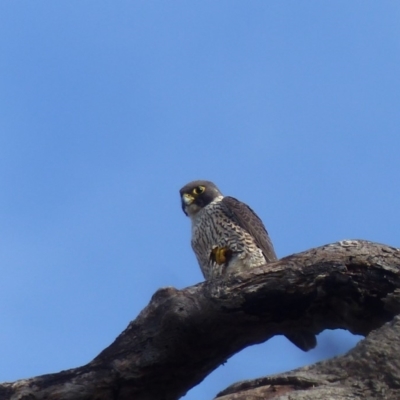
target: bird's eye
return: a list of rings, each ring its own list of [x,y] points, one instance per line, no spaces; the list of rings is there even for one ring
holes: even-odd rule
[[[200,195],[201,194],[205,191],[205,187],[203,186],[198,186],[193,189],[193,193],[196,195]]]

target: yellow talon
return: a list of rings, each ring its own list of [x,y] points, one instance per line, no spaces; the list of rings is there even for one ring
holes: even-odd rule
[[[215,262],[219,265],[225,264],[225,263],[229,262],[230,259],[232,255],[232,251],[229,248],[225,247],[217,247],[212,250],[211,255],[211,260]]]

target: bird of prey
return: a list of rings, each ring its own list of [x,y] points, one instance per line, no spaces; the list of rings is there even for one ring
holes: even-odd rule
[[[237,272],[260,266],[277,260],[273,246],[268,234],[261,220],[249,206],[232,197],[224,196],[214,183],[204,180],[197,180],[189,183],[180,190],[182,208],[185,214],[191,219],[192,227],[192,235],[191,244],[202,272],[206,280],[222,277],[228,273]],[[316,343],[315,337],[312,333],[302,330],[286,335],[295,345],[305,351],[315,347]]]

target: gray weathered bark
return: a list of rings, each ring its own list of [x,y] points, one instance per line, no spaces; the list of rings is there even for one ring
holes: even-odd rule
[[[343,399],[371,399],[394,400],[400,399],[400,319],[397,315],[394,320],[386,324],[381,328],[372,332],[352,350],[346,355],[295,370],[290,372],[268,377],[236,383],[223,391],[217,396],[216,400],[282,399],[300,400]]]
[[[0,385],[0,399],[75,399],[110,399],[170,400],[179,398],[228,358],[247,346],[265,341],[275,335],[305,330],[317,334],[325,329],[344,328],[355,334],[368,335],[372,330],[377,329],[347,355],[289,373],[237,384],[222,392],[218,398],[222,400],[263,398],[310,399],[332,398],[337,399],[368,398],[380,399],[400,398],[400,363],[397,355],[400,354],[400,322],[393,317],[400,312],[400,250],[390,247],[365,241],[342,241],[283,258],[276,262],[226,279],[206,282],[181,290],[166,288],[156,291],[149,304],[116,340],[87,365],[58,373]]]

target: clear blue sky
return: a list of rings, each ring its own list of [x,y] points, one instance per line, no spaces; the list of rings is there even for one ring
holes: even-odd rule
[[[1,279],[0,304],[0,381],[9,381],[75,367],[87,363],[114,340],[147,303],[157,289],[164,286],[183,288],[203,280],[190,246],[190,223],[181,211],[178,191],[187,181],[201,178],[215,181],[223,192],[249,203],[266,223],[279,257],[342,239],[360,238],[399,246],[400,204],[400,3],[385,1],[287,1],[173,1],[1,1],[0,6],[0,250]],[[321,334],[318,348],[305,354],[279,336],[232,358],[186,396],[187,400],[209,399],[232,382],[291,369],[348,350],[359,339],[348,333],[338,331]]]

